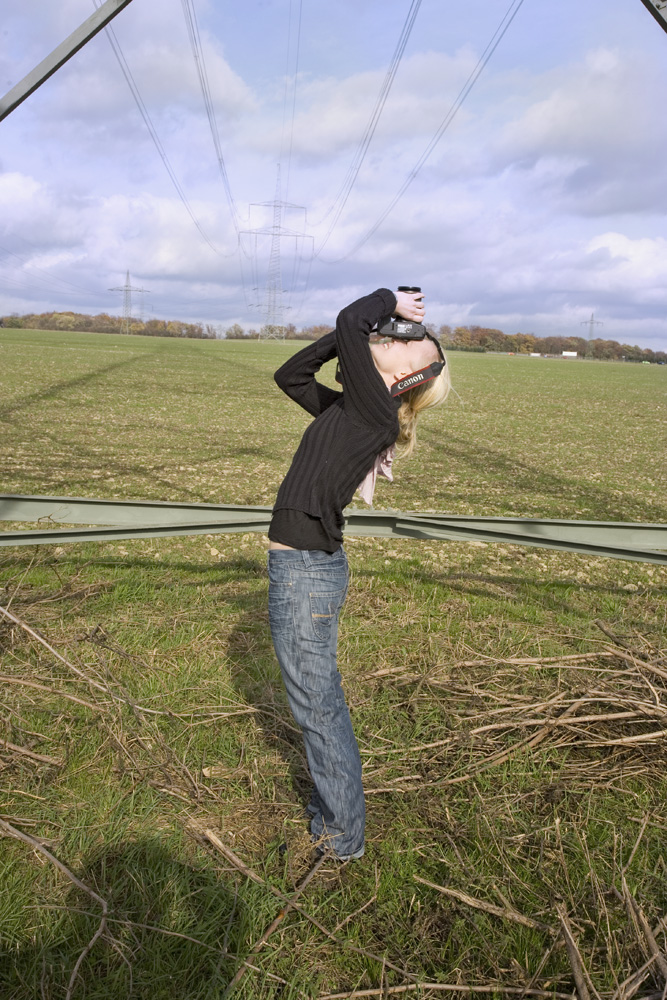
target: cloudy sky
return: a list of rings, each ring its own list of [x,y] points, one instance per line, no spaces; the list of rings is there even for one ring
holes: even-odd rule
[[[428,319],[436,323],[474,323],[539,334],[579,335],[594,312],[598,335],[660,349],[667,347],[667,114],[667,36],[638,0],[372,0],[244,0],[134,0],[112,23],[118,52],[152,124],[158,150],[108,38],[102,32],[0,125],[0,313],[55,310],[120,312],[121,296],[108,289],[122,285],[128,268],[133,286],[146,289],[143,315],[258,327],[265,319],[271,288],[281,288],[286,323],[331,323],[341,305],[380,285],[421,284],[427,295]],[[93,0],[22,0],[4,11],[0,35],[0,93],[8,90],[93,12]],[[194,9],[227,184],[225,188],[185,15]],[[443,131],[451,110],[508,11],[516,16],[456,116]],[[279,222],[283,236],[273,244],[282,279],[270,280],[271,227]],[[401,37],[406,43],[395,76],[387,77]],[[277,189],[288,208],[274,210]]]

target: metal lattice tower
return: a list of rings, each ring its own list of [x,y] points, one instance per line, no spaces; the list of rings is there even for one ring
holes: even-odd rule
[[[129,269],[126,273],[126,280],[124,286],[109,289],[111,292],[123,292],[123,318],[121,324],[121,333],[125,334],[129,334],[132,317],[132,293],[150,294],[147,289],[131,287]],[[143,303],[142,305],[142,315],[143,313]]]
[[[304,232],[306,208],[281,200],[281,173],[279,164],[278,169],[275,198],[272,202],[252,203],[250,207],[270,211],[269,220],[265,226],[240,231],[240,237],[250,237],[255,249],[247,252],[241,247],[253,270],[253,283],[255,292],[260,292],[260,284],[263,291],[262,302],[257,304],[263,315],[264,322],[259,335],[262,340],[274,339],[285,340],[284,313],[293,307],[284,303],[283,295],[294,293],[299,260],[303,260],[298,247],[308,240],[311,244],[310,258],[312,259],[312,247],[313,237]],[[283,287],[284,243],[287,239],[294,248],[291,283],[287,290]],[[269,252],[265,283],[259,280],[257,241],[262,239],[266,247],[267,237]],[[304,220],[300,228],[292,228],[285,225],[285,218],[295,214],[303,214]]]
[[[281,194],[280,165],[278,168],[275,200],[273,204],[273,221],[271,229],[271,240],[267,284],[265,324],[261,335],[262,339],[285,339],[285,330],[283,316],[281,251],[282,216],[283,204],[281,200]]]
[[[604,325],[602,321],[597,321],[594,317],[594,313],[592,313],[590,319],[585,321],[582,321],[580,325],[588,326],[588,339],[589,344],[593,340],[593,336],[595,332],[595,326],[600,325]]]

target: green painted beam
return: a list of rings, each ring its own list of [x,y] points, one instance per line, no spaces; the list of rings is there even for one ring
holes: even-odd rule
[[[45,527],[37,530],[0,532],[0,547],[8,546],[116,540],[196,534],[218,534],[268,531],[272,508],[235,505],[118,501],[79,498],[0,495],[0,520],[27,522],[44,521]],[[345,531],[348,535],[505,543],[559,549],[593,555],[667,565],[667,545],[667,525],[521,518],[477,517],[431,513],[407,513],[347,508]],[[104,526],[69,529],[47,527],[47,525],[70,524]]]
[[[129,4],[132,0],[107,0],[92,15],[25,77],[0,99],[0,122],[24,101]]]
[[[67,524],[86,524],[135,527],[142,524],[153,525],[171,525],[175,523],[194,523],[227,517],[228,513],[236,518],[245,517],[256,519],[258,512],[268,512],[269,516],[272,509],[252,506],[148,501],[106,500],[87,498],[50,497],[0,494],[0,520],[34,522],[44,519],[50,523]]]

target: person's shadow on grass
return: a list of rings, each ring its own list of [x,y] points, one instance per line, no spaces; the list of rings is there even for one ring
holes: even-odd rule
[[[288,767],[290,778],[284,792],[305,808],[310,800],[313,785],[307,766],[303,737],[291,714],[273,647],[268,620],[268,578],[262,592],[247,592],[237,598],[235,602],[242,613],[227,641],[227,654],[232,680],[243,701],[257,710],[257,720],[267,745],[275,750]]]
[[[236,950],[243,947],[243,907],[230,880],[224,883],[209,864],[180,861],[162,840],[147,838],[97,849],[72,873],[108,903],[107,928],[82,961],[74,985],[74,995],[93,1000],[175,1000],[218,1000],[237,969]],[[5,1000],[55,1000],[64,997],[76,962],[99,928],[102,907],[78,887],[71,886],[58,909],[39,909],[25,921],[25,938],[8,945],[6,939],[0,951],[0,995]]]

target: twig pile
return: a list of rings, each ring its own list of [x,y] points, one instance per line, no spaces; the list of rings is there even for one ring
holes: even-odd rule
[[[596,973],[580,939],[587,929],[568,879],[557,816],[552,828],[554,843],[563,858],[563,894],[547,912],[524,913],[496,888],[497,903],[484,898],[485,892],[445,885],[414,875],[424,897],[446,898],[452,908],[477,911],[544,936],[548,943],[541,965],[531,979],[512,986],[503,975],[494,983],[425,982],[402,963],[353,944],[344,931],[377,900],[377,893],[330,929],[297,898],[315,881],[327,859],[312,864],[291,895],[285,895],[243,861],[202,818],[211,806],[227,804],[210,778],[221,777],[213,766],[194,774],[172,748],[159,723],[166,718],[188,726],[262,711],[239,701],[178,714],[165,707],[138,704],[112,672],[109,656],[130,657],[99,625],[77,640],[79,652],[62,651],[12,609],[0,607],[0,636],[7,662],[0,684],[36,703],[58,701],[69,711],[92,712],[116,752],[119,773],[134,783],[143,781],[187,807],[188,829],[195,839],[224,860],[229,872],[258,884],[281,902],[279,911],[261,936],[240,955],[227,992],[234,990],[248,970],[258,970],[281,986],[290,984],[262,968],[262,956],[270,938],[295,915],[315,927],[328,946],[358,954],[379,970],[379,987],[326,994],[320,1000],[360,997],[502,994],[531,997],[569,997],[563,977],[546,980],[540,973],[555,950],[565,949],[577,1000],[633,1000],[648,981],[657,990],[640,996],[667,999],[667,955],[664,950],[667,916],[652,927],[644,908],[629,889],[626,874],[654,817],[641,816],[638,837],[623,867],[616,866],[611,884],[601,886],[590,864],[590,885],[600,911],[596,940],[613,904],[624,909],[627,945],[644,958],[612,993],[596,989]],[[607,644],[595,652],[540,658],[479,658],[432,666],[420,673],[393,667],[375,671],[364,679],[371,686],[390,686],[409,703],[424,699],[446,705],[450,725],[440,738],[402,746],[378,733],[362,747],[368,795],[404,794],[470,783],[489,771],[537,750],[565,752],[563,766],[579,783],[609,785],[622,764],[624,776],[662,771],[667,730],[667,656],[637,635],[630,642],[599,622]],[[103,909],[99,926],[72,969],[67,996],[71,995],[85,959],[101,937],[113,946],[113,916],[106,901],[59,861],[43,839],[27,835],[6,817],[0,819],[0,834],[20,841],[38,852]],[[24,746],[5,736],[0,742],[0,765],[15,758],[35,767],[62,767],[62,754],[47,754],[35,749],[46,738],[34,733]],[[394,986],[387,980],[388,970],[394,975]]]
[[[569,765],[579,778],[609,781],[618,764],[643,773],[654,766],[662,773],[667,735],[667,656],[648,643],[630,645],[598,621],[598,625],[615,644],[592,653],[540,658],[478,659],[433,666],[423,673],[409,673],[400,667],[384,668],[369,675],[367,680],[409,690],[408,702],[423,698],[445,705],[451,722],[450,734],[442,739],[412,746],[393,745],[381,736],[381,743],[362,749],[367,775],[367,794],[406,793],[430,786],[453,785],[468,781],[526,751],[571,748]],[[524,689],[539,674],[539,700],[517,690],[516,675],[524,671]],[[461,748],[476,762],[472,768],[461,773]],[[544,687],[549,678],[555,691],[545,699]],[[388,771],[393,775],[389,781],[379,782]]]

